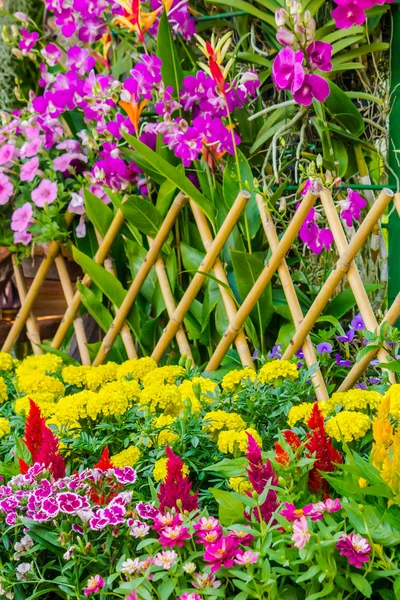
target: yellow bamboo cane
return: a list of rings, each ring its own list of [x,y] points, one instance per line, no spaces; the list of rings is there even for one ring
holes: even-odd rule
[[[378,352],[378,348],[373,348],[357,362],[353,366],[340,386],[338,390],[340,392],[346,391],[352,388],[367,368],[369,364],[374,358]],[[377,331],[378,335],[381,330],[384,323],[393,326],[400,316],[400,292],[396,297],[392,305],[384,317],[382,322]]]
[[[317,318],[321,314],[340,281],[346,274],[353,260],[360,249],[367,239],[377,221],[381,216],[393,197],[393,192],[385,187],[380,194],[376,201],[368,213],[345,251],[339,259],[325,283],[318,294],[304,319],[285,352],[282,358],[289,359],[296,353],[303,343],[305,338],[311,330]]]
[[[61,245],[61,241],[54,241],[49,244],[46,255],[42,261],[31,285],[26,295],[25,300],[20,309],[3,345],[2,351],[9,352],[17,339],[29,316],[34,303],[38,295],[43,282],[60,249]],[[66,213],[65,218],[67,228],[71,225],[74,215],[70,213]]]
[[[280,278],[283,290],[288,303],[295,327],[298,328],[303,318],[302,311],[287,264],[284,258],[278,268],[278,273]],[[272,252],[276,251],[279,241],[277,233],[270,212],[264,204],[263,196],[257,194],[256,199],[262,224]],[[315,390],[316,396],[319,401],[325,400],[329,398],[324,379],[319,366],[311,377]],[[308,335],[302,347],[307,366],[317,365],[318,361],[314,349],[314,347]]]
[[[94,367],[103,363],[114,342],[136,299],[144,282],[155,262],[163,245],[167,238],[180,212],[189,199],[180,192],[173,202],[153,242],[126,295],[120,307],[117,312],[113,322],[102,343],[93,363]]]
[[[26,321],[26,326],[28,337],[31,343],[32,349],[34,354],[38,355],[42,354],[42,350],[37,344],[41,343],[40,335],[35,317],[31,311]],[[26,283],[21,267],[17,263],[15,254],[12,254],[12,261],[15,279],[18,293],[21,305],[26,301],[27,290]]]
[[[152,358],[157,362],[159,362],[167,348],[183,321],[191,305],[201,288],[206,278],[204,273],[208,273],[213,267],[218,256],[239,218],[247,203],[250,196],[249,192],[240,191],[225,220],[199,267],[198,271],[194,276],[165,329],[152,354]]]
[[[249,293],[243,302],[234,318],[225,332],[206,368],[207,372],[213,371],[217,369],[233,341],[244,324],[251,311],[255,306],[264,290],[271,280],[285,256],[298,233],[303,222],[318,196],[311,192],[308,192],[302,201],[300,207],[296,212],[280,242]]]
[[[379,326],[370,303],[360,275],[356,265],[352,260],[347,274],[348,280],[367,330],[373,332]],[[338,215],[332,197],[331,192],[327,190],[323,190],[320,194],[320,198],[330,227],[334,238],[339,255],[340,257],[347,250],[348,244]],[[384,362],[388,354],[383,348],[379,350],[378,355],[380,362]],[[395,373],[389,373],[389,378],[392,383],[396,382]]]
[[[73,299],[74,293],[64,258],[60,252],[55,261],[56,267],[58,272],[65,299],[68,307],[70,305]],[[90,358],[87,346],[86,347],[87,342],[83,319],[79,316],[74,319],[73,323],[78,347],[81,359],[82,365],[90,365]]]
[[[231,295],[224,286],[229,286],[228,280],[223,266],[221,260],[217,258],[213,267],[214,275],[223,285],[218,284],[219,290],[224,304],[229,322],[234,318],[237,312],[237,308],[234,300]],[[191,208],[206,252],[212,244],[213,240],[212,234],[205,215],[198,206],[191,200]],[[243,328],[238,334],[235,340],[235,345],[243,366],[247,366],[254,369],[254,365],[250,351],[247,342]]]
[[[71,303],[68,307],[51,344],[52,348],[58,349],[61,345],[67,334],[69,329],[72,324],[81,305],[82,295],[77,289]],[[98,249],[94,258],[94,262],[97,264],[103,264],[109,252],[111,247],[123,224],[125,218],[120,207],[115,214],[112,222],[101,244]],[[81,281],[82,285],[88,287],[91,283],[90,277],[86,274]]]

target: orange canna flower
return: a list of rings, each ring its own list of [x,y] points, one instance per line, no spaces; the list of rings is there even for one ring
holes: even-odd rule
[[[134,101],[128,102],[124,101],[120,101],[119,104],[125,111],[130,119],[134,127],[137,135],[139,128],[139,121],[141,113],[146,105],[148,100],[144,100],[139,104]]]

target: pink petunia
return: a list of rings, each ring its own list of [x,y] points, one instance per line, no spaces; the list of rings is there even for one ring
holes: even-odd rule
[[[26,181],[31,182],[38,173],[39,165],[39,160],[36,155],[29,160],[21,165],[20,176],[21,181]]]
[[[30,232],[24,231],[16,231],[18,232],[14,232],[14,243],[16,244],[21,243],[26,246],[30,243],[32,239],[32,235]]]
[[[32,216],[32,205],[27,201],[23,206],[15,210],[12,215],[11,224],[11,228],[13,231],[20,232],[25,231],[30,224]]]
[[[0,147],[0,165],[5,165],[8,163],[10,163],[18,157],[18,152],[19,154],[18,148],[11,144],[4,144],[4,145]]]
[[[0,205],[2,205],[6,204],[12,195],[14,190],[13,184],[12,184],[10,180],[4,173],[0,172]]]
[[[51,181],[47,179],[43,179],[40,183],[38,187],[31,192],[32,200],[37,207],[43,208],[45,204],[49,205],[57,198],[58,188],[56,183]]]

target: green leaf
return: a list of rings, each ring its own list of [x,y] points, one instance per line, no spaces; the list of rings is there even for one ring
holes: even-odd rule
[[[329,80],[330,94],[325,101],[325,106],[334,119],[349,132],[358,137],[364,132],[364,122],[362,117],[357,109],[345,92],[334,83]]]
[[[220,5],[225,5],[233,8],[236,10],[241,10],[245,11],[250,14],[267,23],[275,29],[277,28],[275,20],[273,16],[264,11],[262,11],[255,7],[250,3],[243,0],[207,0],[205,2]]]
[[[153,238],[155,237],[163,221],[161,214],[150,201],[132,195],[125,203],[121,205],[121,209],[127,221],[135,227],[141,232]]]
[[[315,16],[320,7],[324,4],[325,0],[307,0],[303,7],[303,11],[307,11],[306,10],[310,11],[311,15],[311,16]]]
[[[135,156],[137,155],[143,158],[164,177],[176,185],[179,189],[196,203],[205,213],[209,218],[213,221],[215,211],[213,205],[207,200],[184,174],[178,168],[173,166],[159,156],[151,149],[134,137],[128,134],[123,134],[128,143],[137,151],[133,154],[132,159],[136,163]]]
[[[397,361],[384,362],[380,363],[379,367],[392,372],[400,373],[400,360],[395,360]]]
[[[338,294],[334,299],[329,302],[324,311],[324,315],[330,315],[335,317],[338,319],[342,318],[345,314],[352,310],[357,303],[353,293],[351,289],[346,289]],[[365,289],[368,294],[382,287],[378,284],[365,284]]]
[[[105,204],[102,200],[88,190],[88,189],[84,189],[84,197],[86,213],[92,224],[102,237],[104,237],[111,224],[113,217],[113,212],[109,206]]]
[[[295,331],[295,327],[293,322],[287,322],[282,324],[279,330],[278,336],[276,340],[276,344],[282,344],[285,349],[294,335]]]
[[[162,61],[161,71],[163,83],[167,86],[171,86],[174,91],[173,96],[178,99],[179,95],[179,91],[181,88],[184,75],[179,60],[174,40],[172,36],[166,10],[164,10],[161,15],[157,36],[157,55]]]
[[[238,291],[242,302],[243,302],[254,285],[264,267],[264,263],[254,254],[232,250],[231,251],[232,262]],[[257,303],[255,308],[250,312],[253,323],[256,325],[256,328],[260,328],[260,334],[265,330],[271,319],[274,312],[272,301],[272,287],[270,283],[264,290]]]
[[[237,162],[235,156],[230,155],[226,162],[223,179],[223,188],[225,201],[230,209],[238,194],[242,190],[246,190],[252,195],[246,205],[245,212],[247,219],[247,226],[246,225],[244,215],[240,216],[240,224],[245,236],[247,232],[247,228],[251,238],[254,238],[261,224],[261,221],[256,201],[256,191],[254,187],[254,178],[250,166],[241,151],[237,148]]]
[[[335,56],[332,60],[332,64],[336,65],[342,62],[353,60],[354,58],[375,52],[379,52],[386,51],[389,47],[389,43],[380,42],[379,43],[375,43],[363,45],[348,51],[338,56]]]
[[[177,584],[177,580],[172,578],[167,578],[163,580],[161,584],[158,586],[157,591],[160,598],[167,600],[170,596],[174,590]]]
[[[217,463],[204,468],[203,471],[209,471],[220,474],[224,477],[228,478],[241,476],[245,473],[248,462],[246,458],[242,457],[243,458],[231,459],[224,459]]]
[[[72,357],[67,354],[67,353],[57,349],[52,348],[50,344],[46,344],[42,343],[41,344],[37,344],[44,352],[53,354],[58,356],[63,359],[64,364],[69,365],[80,366],[80,363]]]
[[[31,453],[23,440],[16,435],[14,434],[15,445],[16,447],[16,453],[15,451],[16,458],[19,458],[28,464],[32,464],[32,457]]]
[[[94,260],[78,250],[77,248],[73,247],[73,255],[74,259],[82,268],[86,274],[88,274],[91,279],[111,301],[114,304],[119,307],[122,303],[126,294],[126,291],[119,280],[110,273],[102,266],[95,263]]]
[[[209,488],[209,490],[219,505],[219,518],[223,526],[228,526],[243,521],[244,515],[244,506],[241,501],[237,499],[229,492],[221,490],[217,488]]]
[[[358,573],[351,572],[350,575],[351,580],[354,585],[364,596],[365,597],[370,598],[372,594],[372,588],[371,586],[364,576]]]

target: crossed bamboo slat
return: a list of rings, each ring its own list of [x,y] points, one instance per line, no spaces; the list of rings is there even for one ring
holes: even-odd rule
[[[36,319],[33,313],[30,311],[26,320],[26,326],[27,332],[34,354],[38,355],[42,354],[42,350],[38,345],[41,341]],[[12,253],[12,261],[14,274],[21,305],[21,307],[26,300],[27,292],[27,288],[24,276],[21,267],[17,262],[16,255]]]
[[[293,320],[296,329],[298,328],[303,318],[303,314],[287,264],[284,258],[278,268],[278,273],[282,286]],[[265,207],[262,195],[257,195],[256,199],[264,231],[269,243],[272,252],[275,252],[279,244],[279,239],[269,210]],[[320,368],[317,367],[311,378],[318,401],[327,400],[329,396]],[[308,368],[318,363],[313,344],[309,336],[307,336],[303,344],[302,348],[305,360]]]

